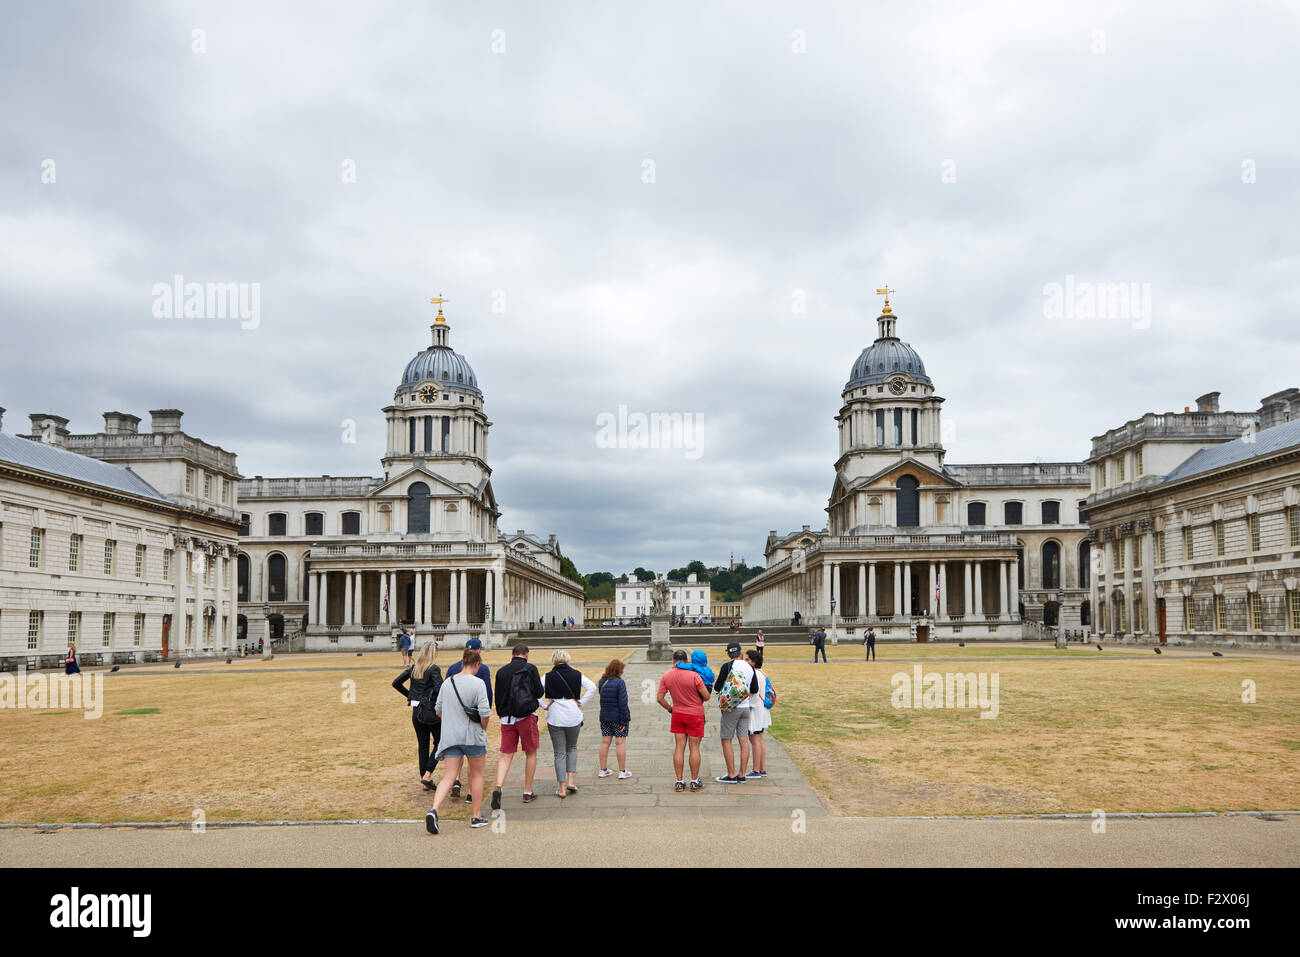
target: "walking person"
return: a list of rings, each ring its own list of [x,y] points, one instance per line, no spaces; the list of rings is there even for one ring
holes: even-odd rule
[[[74,644],[70,643],[65,656],[65,675],[80,674],[78,655]]]
[[[762,670],[763,658],[761,651],[751,650],[746,652],[746,656],[755,671],[759,691],[750,708],[749,737],[752,769],[747,777],[765,778],[767,774],[766,765],[766,741],[764,733],[771,724],[771,718],[769,710],[775,702],[775,690],[771,688],[770,681]]]
[[[397,643],[403,667],[409,667],[412,663],[413,638],[409,631],[406,627],[402,627],[398,636]]]
[[[700,744],[704,736],[705,722],[704,704],[710,697],[709,687],[705,685],[697,671],[688,664],[686,652],[680,649],[673,652],[674,665],[660,678],[657,703],[670,713],[670,731],[674,737],[674,770],[677,777],[673,790],[678,793],[688,790],[684,778],[685,753],[689,743],[691,779],[689,789],[693,793],[703,789],[699,777],[701,758]]]
[[[720,726],[722,750],[727,770],[727,775],[714,778],[721,784],[743,783],[746,779],[746,769],[749,759],[749,721],[752,701],[758,690],[757,676],[752,666],[742,657],[740,643],[732,641],[726,648],[729,660],[721,666],[713,690],[719,694],[719,705],[722,712]],[[732,744],[733,737],[740,740],[740,760],[738,773]]]
[[[602,738],[599,750],[599,777],[608,777],[613,773],[608,767],[608,757],[611,741],[616,742],[616,755],[619,766],[619,780],[632,777],[626,766],[627,738],[630,721],[630,712],[626,684],[622,677],[625,667],[621,660],[613,659],[609,663],[597,685],[600,696],[600,725]]]
[[[816,664],[819,652],[823,663],[827,662],[825,649],[826,635],[825,629],[819,626],[813,636],[814,654],[813,660]]]
[[[433,806],[426,815],[426,829],[432,834],[439,834],[438,811],[451,788],[451,781],[458,779],[462,763],[467,763],[472,814],[470,828],[485,827],[488,822],[481,814],[481,806],[487,738],[486,730],[490,719],[491,709],[484,683],[476,677],[481,658],[478,651],[468,649],[463,652],[460,671],[443,681],[436,702],[436,711],[442,722],[441,739],[435,756],[446,762],[447,768],[435,791]]]
[[[570,666],[571,654],[564,650],[558,650],[552,654],[553,669],[544,678],[544,692],[546,699],[546,719],[554,753],[558,797],[563,798],[578,791],[575,782],[577,766],[577,743],[583,720],[582,709],[598,689],[587,677]]]
[[[866,646],[866,660],[875,660],[876,656],[876,634],[873,627],[869,626],[863,639]]]
[[[491,798],[491,810],[499,810],[505,780],[515,755],[520,748],[525,754],[523,802],[530,803],[536,799],[533,786],[540,740],[537,713],[544,690],[538,669],[528,661],[529,647],[522,642],[514,645],[511,662],[499,669],[496,680],[496,706],[501,725],[500,756],[498,763],[495,786]]]
[[[437,761],[436,755],[441,733],[441,722],[436,713],[437,696],[443,679],[439,666],[435,664],[437,649],[435,641],[425,641],[413,661],[391,684],[406,699],[410,707],[412,723],[417,739],[419,777],[425,790],[434,790],[432,777]]]
[[[493,689],[489,667],[480,661],[477,670],[477,675],[485,685],[489,707],[493,704]],[[471,638],[466,641],[464,648],[481,653],[482,643],[479,638]],[[461,661],[457,661],[448,667],[445,677],[449,678],[460,672],[463,666]],[[453,782],[451,792],[453,797],[459,797],[462,789],[462,783],[457,777]],[[466,795],[465,803],[470,803],[470,796]]]
[[[765,636],[762,629],[758,629],[756,634],[755,645],[760,654],[763,652],[765,645]]]

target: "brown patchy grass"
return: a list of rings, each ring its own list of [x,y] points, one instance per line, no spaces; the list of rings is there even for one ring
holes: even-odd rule
[[[768,671],[780,693],[772,728],[835,813],[850,815],[1058,813],[1297,809],[1300,803],[1300,660],[1278,656],[1212,658],[1207,652],[1175,651],[1156,658],[1149,649],[1055,650],[1043,647],[878,645],[879,662],[864,663],[860,649],[840,646],[839,657],[857,659],[829,667],[769,657]],[[1000,716],[982,720],[977,710],[893,708],[891,678],[897,671],[910,675],[918,662],[926,672],[998,672]],[[1242,704],[1242,681],[1256,682],[1257,703]]]
[[[81,711],[0,710],[0,821],[12,823],[151,821],[190,821],[198,808],[208,821],[292,819],[422,818],[432,797],[420,786],[409,710],[390,686],[400,669],[397,653],[375,653],[359,658],[354,654],[282,656],[267,664],[255,658],[213,663],[186,662],[179,671],[165,666],[104,676],[102,718],[88,721]],[[609,658],[627,654],[629,649],[575,649],[573,662],[595,680]],[[491,722],[486,777],[494,776],[499,724]],[[469,816],[464,804],[447,799],[444,816],[456,820]],[[530,657],[544,673],[549,668],[550,650],[537,648]],[[507,650],[484,655],[493,672],[510,658]],[[355,704],[342,703],[344,680],[355,681]],[[438,660],[444,670],[459,657],[443,651]],[[159,713],[127,715],[116,712],[157,708]]]

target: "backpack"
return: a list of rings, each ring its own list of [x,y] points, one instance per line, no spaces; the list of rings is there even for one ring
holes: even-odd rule
[[[730,712],[739,706],[750,694],[747,683],[741,678],[733,664],[729,671],[725,682],[718,698],[720,709],[724,712]]]
[[[532,694],[529,686],[529,673],[526,667],[521,669],[512,676],[505,704],[507,713],[513,718],[526,718],[537,710],[538,698]]]
[[[765,682],[765,689],[763,699],[763,704],[765,708],[770,710],[774,705],[776,698],[776,694],[769,677],[764,674]]]
[[[436,704],[442,681],[441,672],[437,665],[431,665],[426,671],[422,680],[423,684],[421,692],[417,698],[414,713],[415,719],[422,724],[431,725],[440,723],[436,710]]]

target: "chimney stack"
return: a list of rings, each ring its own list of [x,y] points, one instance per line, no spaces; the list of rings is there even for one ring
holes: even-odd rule
[[[1300,389],[1291,388],[1270,395],[1261,400],[1260,419],[1259,428],[1262,430],[1286,423],[1297,417],[1300,412]]]
[[[31,438],[44,443],[64,447],[69,433],[67,427],[69,419],[49,413],[34,413],[29,416],[31,423]]]
[[[175,409],[161,409],[157,410],[150,410],[151,420],[151,433],[176,433],[181,431],[180,422],[183,412]]]
[[[103,416],[104,422],[104,432],[109,435],[120,434],[137,434],[140,417],[120,412],[105,412]]]
[[[1204,413],[1215,413],[1219,412],[1219,392],[1210,392],[1197,398],[1196,401],[1197,411]]]

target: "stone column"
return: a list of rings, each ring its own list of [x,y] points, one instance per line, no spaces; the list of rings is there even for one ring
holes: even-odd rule
[[[932,618],[937,617],[937,605],[935,597],[937,578],[937,565],[932,560],[929,564],[929,589],[927,595],[926,606]]]
[[[319,613],[317,605],[319,591],[318,586],[319,573],[313,572],[308,575],[309,592],[308,601],[308,621],[309,625],[316,625],[319,621]]]
[[[355,575],[354,621],[355,624],[364,624],[363,596],[363,572],[357,571]]]
[[[1013,559],[1008,562],[1008,614],[1015,618],[1019,616],[1018,583],[1018,561]]]
[[[424,610],[424,587],[425,575],[421,570],[415,573],[414,587],[415,591],[414,596],[415,602],[415,606],[413,610],[414,626],[421,626],[425,623]]]
[[[1094,550],[1098,547],[1098,543],[1090,540],[1088,560],[1089,608],[1090,612],[1088,629],[1092,633],[1100,633],[1098,618],[1098,611],[1099,601],[1097,563],[1093,561]]]
[[[822,598],[821,607],[818,611],[818,614],[829,615],[831,595],[831,585],[830,564],[823,559],[822,570]]]
[[[856,614],[859,616],[864,616],[868,613],[866,604],[867,594],[866,573],[867,567],[865,563],[858,562],[857,566],[858,576],[857,581]]]
[[[460,624],[460,619],[458,615],[459,604],[458,597],[458,570],[452,569],[449,575],[449,622],[452,624]]]
[[[977,617],[983,615],[982,576],[982,561],[976,561],[973,568],[974,576],[974,612]]]
[[[902,593],[902,564],[894,560],[891,564],[891,570],[893,581],[893,612],[895,616],[904,615]]]
[[[911,616],[911,603],[912,593],[911,586],[910,561],[905,561],[902,565],[903,570],[902,579],[903,592],[902,605],[903,614],[907,616]]]
[[[876,562],[872,561],[868,563],[868,615],[874,617],[877,615],[876,577]]]
[[[948,586],[946,570],[946,562],[938,562],[939,591],[939,605],[938,616],[946,620],[949,616],[948,599]]]
[[[344,591],[344,610],[343,623],[345,626],[351,624],[353,620],[353,590],[351,577],[352,573],[346,571],[343,573]]]
[[[1135,555],[1135,551],[1133,547],[1134,536],[1127,536],[1121,541],[1124,554],[1124,589],[1125,623],[1126,629],[1131,633],[1136,632],[1134,612],[1135,608],[1134,594],[1133,567]]]
[[[1006,560],[999,562],[999,612],[1004,617],[1009,616],[1008,595],[1009,597],[1008,583],[1010,567],[1010,563]]]
[[[972,598],[973,594],[972,581],[972,564],[970,560],[965,560],[963,572],[963,615],[970,619],[973,615],[973,609]]]
[[[396,623],[399,619],[399,612],[397,608],[398,599],[397,596],[397,572],[394,570],[388,573],[389,624]]]
[[[328,624],[328,572],[321,572],[319,575],[319,606],[318,623],[323,626]]]
[[[216,565],[214,580],[214,605],[215,609],[214,624],[214,648],[225,649],[225,633],[222,620],[225,609],[224,593],[225,575],[225,561],[218,551],[211,559]]]

